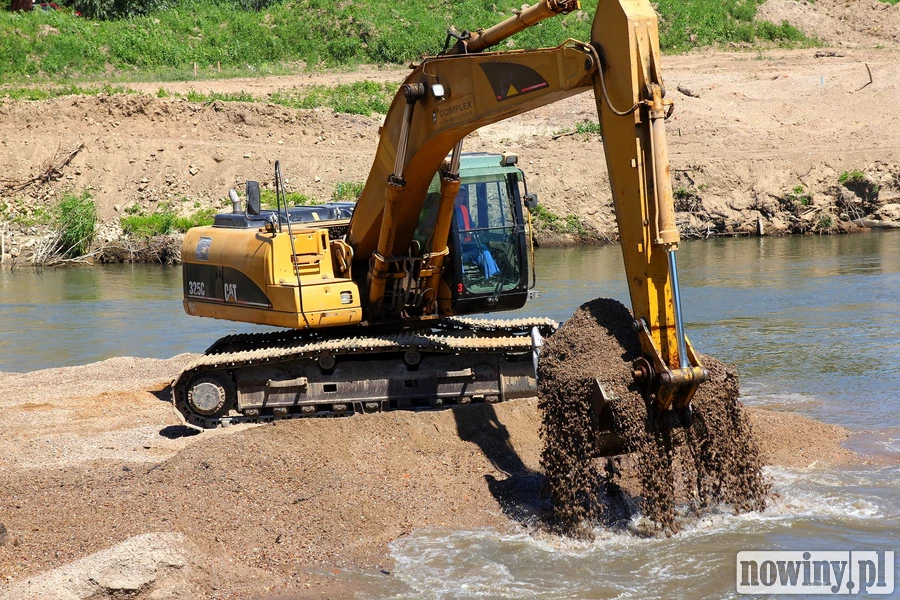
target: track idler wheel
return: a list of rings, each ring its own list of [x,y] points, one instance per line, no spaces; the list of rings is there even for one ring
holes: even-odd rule
[[[219,417],[228,413],[234,405],[235,396],[233,385],[229,382],[225,382],[223,378],[217,376],[201,375],[192,380],[187,388],[186,400],[190,409],[197,414],[207,417]]]
[[[336,364],[336,359],[334,355],[329,353],[320,355],[317,362],[320,368],[325,372],[329,372],[335,368]]]
[[[408,367],[412,368],[417,367],[421,363],[422,357],[421,353],[417,349],[413,348],[406,351],[403,358]]]

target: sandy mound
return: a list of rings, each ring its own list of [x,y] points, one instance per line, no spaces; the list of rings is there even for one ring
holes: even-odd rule
[[[390,541],[414,529],[430,525],[462,528],[474,522],[503,526],[506,520],[499,509],[529,491],[529,479],[538,480],[534,474],[537,425],[533,401],[493,407],[488,405],[431,413],[391,413],[341,419],[288,421],[193,446],[151,473],[145,483],[163,492],[167,505],[209,506],[195,512],[183,524],[197,535],[236,550],[247,547],[267,549],[252,557],[258,566],[280,565],[286,567],[297,561],[311,562],[376,564]],[[216,522],[244,523],[235,529],[217,530]],[[170,490],[170,483],[185,482]]]
[[[352,418],[293,421],[239,431],[230,435],[196,436],[197,441],[171,459],[154,466],[98,460],[86,468],[0,470],[0,519],[6,524],[12,542],[0,548],[0,573],[15,579],[64,564],[143,532],[170,531],[182,532],[210,556],[227,557],[284,582],[311,565],[384,567],[389,542],[415,529],[434,525],[460,529],[476,526],[511,527],[505,512],[526,521],[536,510],[541,479],[537,473],[539,444],[536,400],[497,406],[477,406],[433,413],[393,413]]]
[[[36,575],[64,566],[143,534],[158,532],[184,536],[198,549],[190,555],[201,563],[187,575],[191,597],[254,597],[269,589],[289,597],[324,594],[322,573],[345,567],[391,569],[386,544],[415,529],[431,526],[465,529],[481,527],[517,528],[535,521],[541,509],[540,418],[536,399],[428,413],[398,412],[338,419],[319,419],[248,428],[233,428],[173,439],[172,408],[125,376],[103,378],[104,363],[49,372],[53,377],[74,382],[85,373],[95,374],[103,396],[87,396],[79,383],[72,384],[69,398],[61,386],[53,395],[56,410],[40,413],[18,410],[11,395],[27,395],[36,382],[33,374],[10,374],[2,379],[8,417],[4,427],[5,453],[16,459],[0,470],[0,520],[7,531],[5,545],[0,544],[0,595]],[[764,456],[778,464],[804,467],[815,461],[859,462],[861,458],[839,447],[847,431],[796,416],[764,411],[750,411]],[[47,442],[63,424],[32,420],[33,415],[77,415],[80,406],[91,414],[114,413],[117,398],[128,398],[128,410],[115,419],[93,416],[64,424],[80,440],[77,452],[64,451],[48,463]],[[175,367],[161,361],[137,360],[131,374],[149,390],[159,390],[156,375]],[[126,432],[154,420],[157,426],[136,449]],[[166,568],[179,586],[188,569]],[[170,443],[155,454],[146,448]]]
[[[805,0],[767,0],[757,11],[757,18],[775,23],[786,21],[810,36],[832,45],[856,47],[893,46],[900,42],[900,6],[876,0],[817,0],[813,3]]]
[[[828,465],[844,465],[864,462],[879,463],[879,459],[875,457],[865,458],[841,446],[850,436],[850,432],[842,427],[817,421],[795,414],[750,408],[748,412],[755,437],[760,446],[763,459],[766,464],[786,467],[805,468],[813,464]]]
[[[161,383],[171,382],[195,355],[185,353],[165,360],[124,357],[118,357],[83,366],[44,369],[27,373],[0,373],[0,408],[4,408],[39,403],[70,403],[72,399],[94,396],[112,391],[154,389]]]

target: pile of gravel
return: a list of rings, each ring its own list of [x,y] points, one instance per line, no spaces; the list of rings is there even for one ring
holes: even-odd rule
[[[740,401],[737,372],[708,356],[701,357],[711,380],[701,385],[693,401],[693,417],[688,427],[681,427],[673,412],[661,415],[649,409],[632,377],[631,363],[642,355],[637,334],[631,330],[632,315],[621,303],[604,298],[585,303],[544,345],[538,367],[542,447],[541,461],[547,483],[549,524],[560,533],[587,537],[595,525],[628,515],[630,505],[639,504],[641,513],[655,524],[657,530],[668,534],[677,531],[676,508],[692,513],[720,503],[729,504],[736,513],[763,509],[770,489],[762,475],[760,453]],[[595,448],[590,407],[592,383],[595,377],[614,398],[611,408],[614,429],[623,439],[629,456],[612,461],[601,458]]]

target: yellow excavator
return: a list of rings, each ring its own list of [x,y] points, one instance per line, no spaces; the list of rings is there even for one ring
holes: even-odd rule
[[[504,400],[535,395],[535,355],[541,339],[557,325],[548,319],[493,320],[466,316],[523,307],[529,295],[528,211],[536,205],[513,155],[463,154],[463,139],[476,129],[592,89],[596,99],[633,312],[644,356],[634,363],[634,377],[661,411],[688,409],[694,392],[707,375],[683,330],[675,255],[678,241],[664,121],[673,111],[661,77],[657,17],[648,0],[599,0],[589,43],[569,39],[555,48],[493,52],[487,50],[529,26],[580,8],[579,0],[542,0],[488,30],[448,34],[444,51],[414,67],[397,92],[380,132],[380,142],[366,183],[356,206],[287,207],[279,164],[275,168],[276,207],[261,211],[258,182],[247,183],[246,206],[233,192],[234,212],[217,216],[213,226],[190,229],[183,242],[184,308],[188,314],[287,328],[269,333],[228,336],[217,341],[173,383],[173,401],[187,424],[201,428],[295,417],[329,416]]]

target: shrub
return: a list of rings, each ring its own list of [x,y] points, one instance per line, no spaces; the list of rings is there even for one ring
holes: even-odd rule
[[[211,208],[198,211],[187,217],[181,217],[176,214],[171,206],[167,204],[161,204],[154,213],[148,215],[140,214],[131,214],[120,218],[120,225],[124,233],[140,238],[148,238],[161,235],[186,232],[190,228],[212,224],[216,211]]]
[[[359,181],[357,182],[338,182],[332,194],[331,200],[335,202],[357,201],[361,195],[365,185],[364,182]]]
[[[874,208],[878,201],[880,190],[880,185],[867,177],[865,173],[858,169],[842,172],[838,179],[839,184],[851,191],[863,204],[862,210]],[[851,205],[842,197],[841,204],[845,206],[849,212],[856,212],[855,207],[850,211]]]
[[[833,228],[835,223],[833,217],[828,214],[822,214],[813,228],[813,232],[814,231],[822,233],[831,231]]]
[[[691,190],[685,187],[679,187],[673,190],[673,199],[675,210],[679,212],[689,212],[693,213],[701,208],[701,200],[700,196]]]
[[[840,184],[846,187],[860,186],[867,183],[866,175],[861,170],[855,169],[854,170],[842,172],[838,180]]]
[[[129,0],[75,0],[72,4],[74,9],[82,13],[84,17],[99,19],[109,19],[144,15],[157,10],[166,9],[171,3],[164,0],[143,0],[139,1]]]
[[[559,234],[565,234],[582,237],[588,236],[591,232],[586,225],[575,215],[569,215],[565,217],[561,217],[550,211],[540,204],[532,211],[532,223],[535,230],[542,231],[548,231]]]
[[[310,206],[323,204],[324,202],[301,193],[295,192],[286,192],[284,198],[286,202],[289,206]],[[274,190],[267,189],[262,189],[260,195],[261,205],[263,208],[275,210],[277,206],[276,197]]]
[[[76,257],[88,254],[93,243],[97,224],[97,210],[90,193],[85,192],[80,195],[68,194],[63,197],[56,210],[56,225],[59,238],[58,252],[65,257]]]
[[[576,124],[575,131],[579,134],[593,134],[602,135],[602,128],[598,122],[590,121],[583,121]]]

